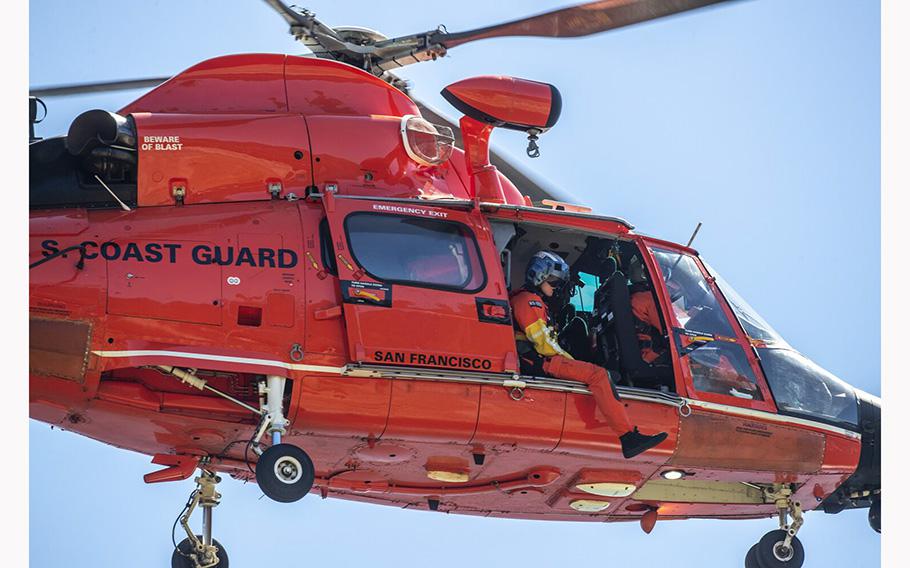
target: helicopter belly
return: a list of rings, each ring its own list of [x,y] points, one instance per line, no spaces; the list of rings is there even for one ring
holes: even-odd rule
[[[327,374],[295,374],[289,410],[293,423],[285,439],[307,451],[316,465],[315,492],[332,497],[406,508],[495,517],[604,522],[640,520],[644,511],[658,510],[662,519],[701,517],[750,518],[772,515],[776,509],[753,487],[789,481],[798,487],[797,494],[807,510],[836,489],[856,467],[858,441],[832,433],[808,432],[802,443],[814,449],[819,438],[824,448],[811,467],[767,467],[761,461],[733,463],[703,456],[696,465],[686,447],[686,422],[673,406],[628,400],[630,412],[648,426],[668,429],[674,439],[635,461],[622,458],[615,435],[596,420],[590,395],[526,389],[521,400],[516,400],[501,386],[338,376]],[[254,415],[229,402],[168,384],[161,375],[150,370],[122,370],[100,382],[95,398],[78,397],[81,387],[71,381],[33,375],[31,416],[112,445],[144,453],[210,456],[210,467],[241,479],[252,479],[248,442],[257,426]],[[222,385],[239,398],[254,401],[240,374],[224,373]],[[686,480],[668,481],[660,475],[669,469],[686,471]]]

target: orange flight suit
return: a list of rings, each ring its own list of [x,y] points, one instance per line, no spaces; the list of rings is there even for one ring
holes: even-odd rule
[[[513,314],[517,329],[516,340],[530,342],[537,353],[544,358],[543,369],[546,373],[556,378],[580,381],[587,385],[593,396],[597,406],[606,419],[607,424],[619,435],[632,431],[633,427],[615,390],[608,372],[602,367],[583,361],[577,361],[560,347],[549,326],[549,317],[546,305],[539,295],[523,288],[510,297]]]
[[[652,293],[648,290],[633,292],[630,299],[633,315],[639,320],[652,326],[658,330],[662,330],[659,314]],[[641,359],[647,363],[651,363],[658,359],[661,354],[655,351],[649,345],[641,348]],[[645,333],[638,333],[638,338],[640,342],[650,342],[654,339],[649,335]]]

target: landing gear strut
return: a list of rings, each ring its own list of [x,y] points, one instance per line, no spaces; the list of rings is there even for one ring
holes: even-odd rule
[[[792,488],[788,486],[778,486],[772,489],[765,489],[765,498],[770,502],[774,502],[778,510],[779,516],[779,528],[764,535],[760,541],[750,549],[745,559],[745,568],[801,568],[805,558],[804,548],[796,535],[803,523],[801,503],[792,500]],[[788,517],[792,518],[792,522],[788,523]]]
[[[215,486],[220,481],[220,477],[202,468],[200,476],[195,479],[197,486],[191,495],[185,511],[178,520],[188,536],[176,546],[171,559],[172,568],[228,568],[228,556],[223,546],[212,538],[212,509],[220,503],[221,495],[215,491]],[[189,519],[197,506],[202,508],[203,516],[201,536],[193,533],[189,526]]]
[[[264,385],[260,382],[260,395],[263,417],[259,428],[254,437],[253,448],[259,456],[255,470],[257,483],[265,495],[278,502],[294,502],[305,496],[311,489],[315,479],[315,468],[309,456],[301,449],[291,444],[281,443],[281,436],[286,434],[287,421],[283,413],[283,398],[285,378],[281,376],[269,375]],[[267,432],[271,435],[273,445],[264,451],[259,448],[259,441]],[[264,394],[265,400],[261,401]]]
[[[289,422],[285,416],[283,406],[286,378],[279,375],[267,375],[266,380],[259,382],[260,410],[255,408],[208,385],[205,379],[198,377],[193,369],[188,371],[169,366],[157,366],[160,371],[176,377],[182,382],[197,388],[210,391],[250,410],[260,416],[259,425],[249,445],[259,457],[255,470],[256,481],[265,495],[278,502],[294,502],[305,496],[311,489],[315,479],[315,468],[309,456],[300,448],[280,441],[286,433]],[[271,446],[264,452],[259,443],[267,433],[271,436]],[[184,479],[190,474],[191,469],[180,473]],[[193,542],[194,536],[188,530],[189,540]],[[158,472],[156,481],[164,480]],[[203,509],[209,513],[211,509]]]
[[[286,434],[289,422],[285,416],[283,405],[286,377],[271,374],[259,383],[259,410],[252,406],[212,387],[192,369],[186,370],[170,366],[157,366],[158,370],[200,390],[208,390],[249,410],[260,416],[260,422],[249,445],[259,457],[255,469],[256,481],[265,495],[278,502],[291,502],[299,500],[309,492],[315,480],[315,468],[309,456],[299,447],[281,442],[281,437]],[[172,557],[172,568],[228,568],[228,558],[224,548],[212,536],[212,509],[219,504],[221,495],[214,490],[221,478],[204,468],[210,459],[190,456],[156,455],[152,463],[170,466],[163,470],[146,475],[145,480],[149,483],[189,478],[195,466],[200,467],[201,475],[195,479],[197,485],[178,520],[188,537],[176,545]],[[203,509],[202,535],[197,535],[189,527],[189,519],[197,506]],[[271,446],[263,452],[259,443],[267,432],[271,437]]]

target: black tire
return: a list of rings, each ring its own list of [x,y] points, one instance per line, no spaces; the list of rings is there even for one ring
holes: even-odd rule
[[[758,545],[756,542],[749,550],[745,558],[745,568],[761,568],[757,560],[757,551]]]
[[[301,449],[291,444],[282,443],[269,447],[259,458],[256,465],[256,479],[260,488],[266,496],[275,501],[287,503],[297,501],[305,496],[311,490],[315,477],[315,471],[313,463],[307,454]]]
[[[870,507],[868,517],[869,523],[873,530],[880,534],[881,532],[881,504],[880,500],[875,500]]]
[[[803,545],[795,536],[791,541],[791,550],[789,554],[785,555],[780,554],[780,546],[783,542],[787,534],[786,531],[778,529],[767,533],[759,542],[756,551],[756,558],[759,568],[801,568],[804,562],[805,556]],[[774,554],[776,549],[779,554]]]
[[[194,563],[189,555],[193,548],[188,537],[178,544],[172,555],[171,564],[173,568],[195,568]],[[217,555],[218,561],[216,568],[228,568],[229,564],[228,556],[224,547],[215,539],[213,539],[213,544],[218,547],[218,551]],[[202,540],[201,535],[195,535],[198,539]]]

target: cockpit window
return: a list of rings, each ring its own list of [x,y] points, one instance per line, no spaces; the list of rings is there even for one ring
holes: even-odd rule
[[[807,416],[813,418],[820,418],[830,422],[856,425],[858,420],[858,410],[855,392],[852,387],[795,350],[712,268],[703,262],[706,268],[715,279],[718,286],[759,355],[761,365],[778,408],[783,413]]]
[[[788,346],[784,340],[745,300],[712,268],[702,259],[702,263],[711,275],[716,279],[716,283],[727,300],[731,308],[743,327],[748,337],[757,345],[763,344],[779,346]]]
[[[858,424],[858,407],[855,393],[852,387],[799,353],[791,349],[767,348],[759,348],[758,351],[765,374],[778,407],[783,412],[822,418],[830,421],[854,425]]]
[[[719,335],[728,338],[735,337],[734,331],[721,308],[717,298],[712,291],[695,261],[691,256],[672,251],[660,249],[652,249],[658,262],[671,299],[674,315],[681,326],[686,330],[715,336]]]
[[[675,332],[681,347],[681,355],[688,365],[695,389],[700,392],[718,394],[756,401],[764,400],[743,345],[738,342],[733,322],[727,316],[714,289],[709,284],[694,258],[686,254],[663,249],[652,249],[659,266],[672,303]]]
[[[696,349],[688,355],[689,365],[696,390],[727,395],[750,400],[764,400],[756,381],[756,378],[743,349],[739,344],[720,341],[715,341]]]

